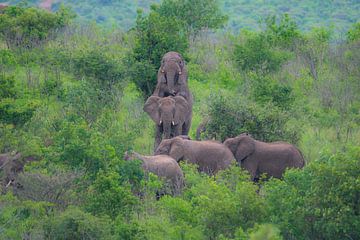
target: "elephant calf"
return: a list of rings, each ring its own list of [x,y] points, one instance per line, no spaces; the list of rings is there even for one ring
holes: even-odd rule
[[[175,137],[175,138],[163,140],[158,147],[155,154],[165,154],[170,156],[177,161],[184,159],[191,163],[198,164],[198,170],[206,173],[210,175],[214,175],[220,170],[225,169],[230,166],[232,162],[235,158],[229,149],[222,144],[214,141],[197,141],[187,140],[180,137]]]
[[[288,168],[303,168],[305,162],[301,152],[294,146],[288,143],[282,142],[267,143],[255,140],[249,134],[245,133],[233,138],[227,139],[224,143],[233,153],[238,163],[250,173],[252,181],[260,176],[260,175],[265,173],[269,177],[281,178],[287,167]]]
[[[171,190],[171,194],[176,195],[180,193],[182,188],[184,185],[184,178],[183,173],[180,167],[176,161],[172,158],[166,155],[146,156],[133,152],[130,153],[126,152],[124,158],[126,160],[131,160],[138,159],[142,161],[142,166],[144,171],[153,173],[164,180],[169,185]]]

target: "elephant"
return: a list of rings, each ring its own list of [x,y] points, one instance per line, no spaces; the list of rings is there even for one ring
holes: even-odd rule
[[[6,153],[0,154],[0,171],[1,181],[4,188],[5,189],[9,187],[11,185],[13,185],[16,180],[17,175],[21,172],[23,172],[24,165],[28,162],[40,160],[36,156],[31,156],[23,157],[21,153],[17,152],[12,152],[10,153]]]
[[[159,178],[164,179],[170,188],[170,193],[173,195],[178,195],[181,191],[184,186],[184,178],[183,173],[178,163],[171,157],[167,155],[162,155],[148,156],[142,155],[133,151],[131,152],[125,152],[124,158],[126,161],[138,159],[142,161],[142,167],[145,172],[150,172],[158,176]]]
[[[191,163],[198,165],[198,170],[206,173],[209,175],[214,175],[220,170],[228,168],[235,159],[231,151],[221,143],[214,141],[199,141],[187,140],[180,137],[175,137],[175,138],[163,140],[155,151],[155,155],[168,155],[173,158],[178,162],[182,160],[185,160]]]
[[[180,135],[187,135],[190,129],[191,123],[192,113],[191,109],[192,107],[182,96],[168,97],[161,98],[156,96],[150,96],[147,100],[144,106],[144,111],[148,113],[156,125],[156,133],[154,147],[154,151],[160,143],[162,139],[163,134],[165,139],[168,139]]]
[[[281,179],[287,167],[288,168],[303,168],[305,164],[305,161],[301,152],[294,145],[284,142],[277,142],[267,143],[256,140],[250,135],[248,133],[244,133],[234,138],[228,138],[223,144],[228,147],[235,156],[237,162],[250,173],[251,180],[255,181],[263,174],[267,174],[267,176]]]
[[[160,67],[158,71],[157,78],[157,84],[155,89],[153,93],[154,96],[162,97],[173,96],[181,96],[185,98],[191,106],[193,101],[192,96],[188,87],[188,75],[184,59],[179,53],[175,52],[168,52],[163,56]]]

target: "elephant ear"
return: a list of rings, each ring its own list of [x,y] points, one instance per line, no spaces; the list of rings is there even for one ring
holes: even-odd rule
[[[237,161],[241,161],[243,160],[250,155],[255,151],[255,144],[254,139],[248,136],[237,137],[238,145],[235,154],[234,154]]]
[[[143,110],[148,113],[148,114],[151,118],[156,124],[160,125],[160,121],[159,106],[159,100],[162,98],[155,96],[150,96],[147,100],[144,106]]]
[[[234,138],[229,138],[225,140],[223,144],[228,148],[229,148],[231,152],[235,155],[238,145],[238,141]]]
[[[184,123],[187,116],[188,116],[189,112],[189,105],[187,101],[181,96],[176,96],[174,97],[175,101],[175,108],[174,121],[176,125],[179,124]]]
[[[182,159],[184,155],[184,151],[183,144],[184,142],[182,138],[180,137],[176,137],[174,138],[170,139],[171,143],[169,154],[169,155],[177,161],[181,160]]]

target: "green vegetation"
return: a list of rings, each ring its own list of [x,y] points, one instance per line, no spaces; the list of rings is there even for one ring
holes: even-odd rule
[[[299,14],[265,16],[258,31],[243,31],[239,34],[208,33],[205,29],[221,29],[227,19],[216,1],[194,1],[207,3],[204,7],[195,4],[193,8],[204,9],[204,14],[191,15],[190,1],[166,0],[162,4],[138,13],[134,27],[126,33],[114,27],[110,30],[94,23],[80,25],[69,10],[62,8],[53,13],[30,7],[15,6],[0,10],[0,153],[21,152],[24,157],[36,157],[39,161],[31,161],[17,177],[16,184],[7,186],[5,173],[0,168],[0,239],[217,239],[221,240],[262,239],[360,239],[360,233],[360,84],[360,55],[359,22],[346,29],[347,37],[344,41],[331,42],[340,33],[337,29],[314,26],[310,31],[302,31],[305,25],[298,25]],[[161,56],[169,50],[180,52],[185,57],[189,75],[189,87],[194,96],[193,119],[190,135],[193,139],[200,122],[206,127],[201,138],[223,140],[246,131],[258,139],[269,141],[287,141],[295,144],[301,149],[307,163],[303,170],[288,170],[282,180],[273,179],[257,184],[250,182],[248,174],[235,165],[213,177],[198,173],[195,166],[182,163],[186,184],[180,196],[163,196],[157,201],[156,195],[163,184],[155,175],[143,173],[140,161],[124,161],[124,151],[133,150],[148,155],[153,151],[154,132],[153,123],[143,111],[144,99],[153,91]],[[147,1],[97,1],[101,6],[99,13],[114,6],[145,6]],[[225,7],[234,11],[241,19],[254,1],[229,1]],[[274,1],[261,2],[258,8],[279,9],[283,4],[274,5]],[[353,2],[346,17],[355,22],[352,13],[356,12],[357,3]],[[76,1],[75,6],[87,7],[89,15],[94,13],[84,1]],[[128,9],[129,16],[120,20],[132,23],[132,10]],[[322,3],[326,15],[333,5]],[[231,6],[242,2],[242,10]],[[316,0],[311,6],[320,7]],[[229,13],[229,23],[234,22]]]
[[[212,28],[217,25],[221,25],[221,21],[217,21],[224,18],[221,12],[213,13],[216,21],[209,21],[195,22],[200,11],[202,16],[211,13],[214,9],[214,3],[218,3],[221,9],[229,18],[227,28],[235,32],[245,29],[257,30],[262,27],[259,25],[259,21],[264,21],[268,15],[278,15],[289,14],[295,21],[300,29],[308,31],[315,27],[333,27],[336,31],[336,37],[343,37],[352,24],[358,21],[360,5],[358,1],[354,0],[343,1],[339,0],[328,1],[316,0],[291,1],[281,0],[215,0],[191,1],[187,0],[181,2],[169,0],[170,1],[163,1],[162,8],[169,16],[176,16],[189,22],[188,26],[192,29],[196,29],[204,26]],[[107,27],[119,26],[122,29],[127,30],[131,28],[135,25],[137,14],[137,9],[141,9],[148,12],[152,4],[159,4],[161,0],[139,0],[135,1],[127,0],[118,1],[114,0],[79,0],[75,1],[67,0],[60,0],[58,1],[53,1],[52,10],[55,11],[59,9],[61,5],[70,6],[78,15],[80,21],[92,21]],[[43,1],[41,0],[28,0],[28,4],[38,5]],[[9,0],[9,4],[15,4],[20,2],[20,0]],[[183,8],[187,13],[189,8],[193,10],[193,14],[182,13]]]

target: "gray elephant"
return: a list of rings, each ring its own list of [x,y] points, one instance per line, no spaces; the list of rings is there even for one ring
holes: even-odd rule
[[[187,135],[190,129],[191,124],[192,112],[191,110],[192,106],[181,96],[170,97],[166,97],[162,98],[157,96],[150,96],[147,100],[144,106],[144,111],[148,113],[156,125],[156,134],[155,139],[154,150],[159,145],[162,139],[163,134],[165,139],[168,139],[176,136],[183,135]]]
[[[180,137],[175,137],[175,138],[163,140],[158,147],[155,152],[155,154],[162,154],[169,155],[177,161],[186,160],[191,163],[198,165],[198,170],[206,173],[210,175],[214,175],[220,170],[225,169],[230,166],[232,162],[235,158],[229,149],[222,144],[218,142],[212,141],[197,141],[187,140]]]
[[[40,160],[36,156],[31,156],[23,157],[21,153],[17,152],[13,152],[11,153],[6,153],[0,154],[0,180],[5,189],[14,184],[15,181],[18,174],[23,171],[24,165],[28,162]]]
[[[265,174],[269,177],[281,178],[287,168],[304,168],[305,162],[301,152],[294,146],[285,142],[280,142],[266,143],[253,139],[248,133],[244,133],[236,137],[227,139],[224,143],[232,152],[240,165],[249,172],[252,180],[255,180],[259,178],[261,174]]]
[[[167,155],[146,156],[133,152],[130,153],[126,152],[124,158],[126,161],[131,160],[138,159],[142,161],[142,166],[145,172],[150,172],[156,175],[161,179],[165,180],[166,186],[164,187],[169,187],[171,194],[176,195],[180,193],[184,185],[184,178],[183,173],[180,167],[176,161],[171,157]],[[169,192],[164,190],[163,192]]]
[[[188,87],[188,75],[185,63],[183,57],[179,53],[175,52],[168,52],[163,56],[160,67],[158,71],[157,78],[157,84],[153,94],[155,96],[161,97],[174,96],[181,96],[185,98],[191,106],[193,101],[192,96]]]

